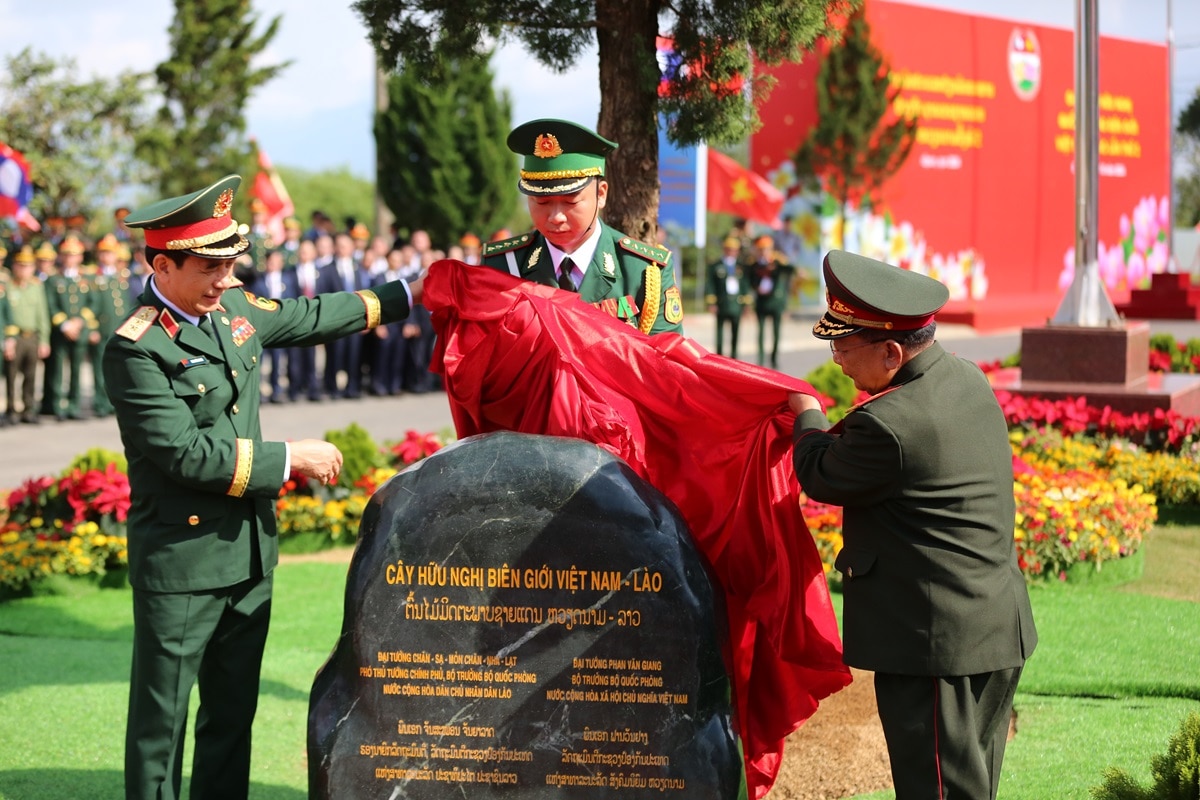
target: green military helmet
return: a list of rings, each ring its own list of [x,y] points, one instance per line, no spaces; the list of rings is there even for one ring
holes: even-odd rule
[[[919,329],[934,321],[934,316],[950,298],[947,287],[933,278],[856,254],[834,250],[825,255],[823,269],[827,290],[827,312],[814,324],[813,333],[819,339],[837,339],[867,330],[887,330],[906,331]]]
[[[508,135],[507,144],[510,150],[523,157],[518,186],[522,193],[533,196],[554,196],[572,194],[584,188],[593,178],[605,176],[605,158],[619,146],[590,130],[573,122],[555,119],[538,119],[520,125]]]
[[[237,224],[232,215],[234,196],[242,178],[237,175],[229,175],[207,187],[186,195],[164,199],[132,211],[123,221],[127,227],[144,229],[146,246],[158,250],[184,253],[210,259],[230,259],[246,251],[250,245],[245,236],[246,226]]]

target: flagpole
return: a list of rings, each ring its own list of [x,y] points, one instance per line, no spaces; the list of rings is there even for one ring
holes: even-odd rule
[[[705,250],[707,241],[707,183],[708,150],[706,142],[700,142],[696,147],[696,178],[694,216],[694,224],[697,259],[697,276],[695,294],[698,307],[703,307],[706,260]]]

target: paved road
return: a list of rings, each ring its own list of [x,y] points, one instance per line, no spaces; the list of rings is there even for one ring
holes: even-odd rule
[[[402,439],[407,430],[438,431],[453,427],[446,397],[441,393],[386,398],[375,398],[263,406],[261,417],[264,437],[275,441],[323,436],[325,431],[341,429],[355,421],[381,443]],[[122,450],[117,424],[113,418],[58,422],[44,418],[41,426],[22,425],[0,429],[0,488],[14,488],[27,478],[60,473],[77,454],[93,446]],[[967,326],[940,325],[938,338],[949,351],[978,362],[1006,357],[1020,349],[1020,332],[1016,330],[979,335]],[[811,325],[816,315],[799,315],[784,321],[780,370],[801,377],[829,359],[827,344],[811,337]],[[685,323],[689,335],[705,348],[714,348],[715,332],[713,318],[707,314],[690,316]],[[743,359],[755,357],[757,326],[752,317],[741,324],[739,354]],[[1200,336],[1200,323],[1154,322],[1151,330],[1172,332],[1179,340]]]

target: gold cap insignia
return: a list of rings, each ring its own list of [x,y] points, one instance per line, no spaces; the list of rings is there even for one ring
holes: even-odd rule
[[[234,197],[232,189],[226,188],[218,197],[214,204],[212,217],[217,218],[223,217],[230,213]]]
[[[556,137],[552,134],[540,134],[535,141],[534,151],[534,155],[543,158],[552,158],[561,156],[564,152]]]

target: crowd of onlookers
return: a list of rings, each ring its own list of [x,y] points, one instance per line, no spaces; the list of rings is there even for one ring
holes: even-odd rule
[[[0,425],[39,424],[44,417],[66,420],[112,414],[99,367],[103,344],[138,305],[151,271],[135,232],[122,225],[127,209],[114,213],[113,231],[93,240],[86,236],[82,219],[48,220],[40,232],[23,228],[0,239],[0,331],[3,335],[5,393]],[[470,232],[444,249],[435,249],[426,231],[416,230],[406,237],[372,235],[365,225],[348,218],[340,227],[321,211],[313,212],[307,229],[295,217],[284,220],[280,231],[271,232],[264,209],[255,202],[247,235],[252,247],[237,260],[236,275],[250,292],[273,299],[311,297],[324,292],[368,289],[384,282],[415,277],[436,260],[447,257],[478,264],[481,240]],[[332,400],[440,390],[440,379],[428,370],[435,337],[427,310],[418,305],[409,319],[320,346],[266,350],[263,368],[264,399],[271,403]]]

